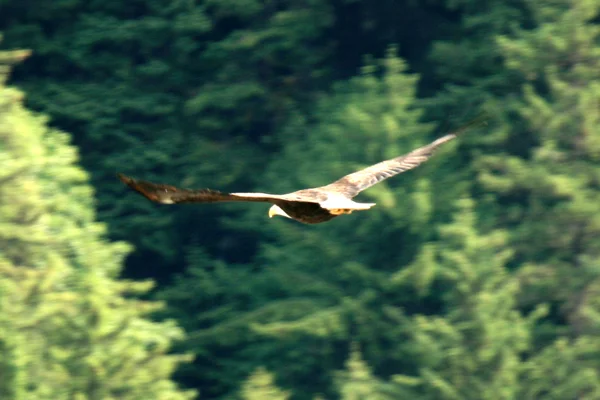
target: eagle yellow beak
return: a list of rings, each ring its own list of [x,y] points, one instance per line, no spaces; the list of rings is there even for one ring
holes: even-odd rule
[[[273,205],[269,210],[268,214],[270,219],[277,215],[289,218],[291,218],[289,215],[278,206],[277,205]]]
[[[269,218],[272,218],[278,214],[276,208],[275,210],[276,205],[274,205],[270,207],[268,213]]]

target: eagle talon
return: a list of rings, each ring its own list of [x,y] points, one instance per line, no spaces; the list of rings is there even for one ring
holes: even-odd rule
[[[335,215],[350,214],[354,211],[351,209],[343,209],[339,208],[341,209],[330,209],[328,210],[330,214]]]

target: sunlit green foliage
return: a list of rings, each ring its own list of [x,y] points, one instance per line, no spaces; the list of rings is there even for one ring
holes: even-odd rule
[[[77,153],[66,134],[46,127],[46,118],[31,113],[22,107],[22,93],[0,85],[0,217],[0,378],[1,399],[190,399],[193,393],[179,391],[169,378],[175,368],[185,357],[167,354],[172,341],[183,337],[181,330],[171,322],[157,323],[149,320],[148,316],[159,304],[132,299],[150,290],[150,282],[133,282],[116,280],[124,256],[130,248],[124,243],[109,243],[105,238],[105,226],[95,221],[93,192],[87,181],[87,175],[77,164]]]
[[[478,222],[471,200],[461,200],[461,212],[456,214],[454,222],[440,227],[440,242],[424,246],[418,262],[396,274],[391,281],[401,286],[418,283],[422,293],[433,294],[427,286],[435,286],[443,291],[444,312],[436,315],[417,315],[409,318],[398,312],[398,321],[406,330],[410,338],[409,352],[416,361],[416,379],[407,379],[405,375],[394,377],[399,384],[414,388],[417,398],[428,399],[512,399],[517,398],[521,358],[531,347],[531,325],[545,312],[545,308],[538,308],[527,318],[523,317],[517,308],[516,295],[520,289],[518,279],[508,273],[506,266],[512,252],[506,248],[506,232],[497,230],[486,233],[477,228]],[[425,265],[432,270],[429,274],[428,285],[423,285],[422,269]]]
[[[293,105],[312,97],[311,87],[322,80],[325,72],[323,62],[330,42],[323,33],[332,25],[331,6],[320,0],[305,0],[281,4],[277,1],[260,2],[248,0],[194,2],[166,0],[149,0],[124,3],[115,0],[103,2],[74,1],[49,3],[32,11],[15,1],[4,5],[0,18],[7,26],[6,35],[12,46],[20,45],[35,49],[34,57],[19,72],[31,76],[20,83],[29,92],[31,106],[52,115],[53,122],[73,134],[98,193],[98,209],[101,220],[109,220],[112,236],[134,242],[142,264],[158,259],[176,266],[185,247],[199,237],[216,253],[226,246],[217,236],[204,237],[203,230],[186,224],[171,212],[123,195],[123,190],[114,177],[120,171],[149,179],[175,181],[188,186],[205,185],[222,189],[251,187],[266,156],[261,146],[283,122]],[[189,218],[204,218],[220,232],[219,209],[195,211]],[[72,15],[72,21],[59,22],[68,15]],[[53,20],[52,30],[44,28]],[[148,274],[140,269],[138,276]]]
[[[243,384],[241,392],[242,399],[247,400],[286,400],[289,398],[289,394],[283,391],[274,385],[273,375],[264,369],[259,367]]]
[[[21,0],[0,0],[0,24],[12,46],[32,47],[36,54],[17,71],[14,81],[28,92],[29,105],[51,115],[51,123],[71,133],[98,194],[99,217],[110,224],[112,236],[133,242],[137,247],[128,260],[128,276],[152,276],[161,286],[158,297],[170,306],[154,315],[159,320],[174,318],[189,333],[185,337],[169,322],[154,324],[145,319],[156,304],[132,299],[149,296],[147,285],[115,280],[127,247],[105,241],[102,227],[94,223],[94,205],[84,172],[73,166],[75,154],[65,135],[45,128],[45,120],[22,111],[20,92],[4,89],[0,103],[0,147],[0,164],[0,255],[0,398],[61,398],[63,391],[127,399],[113,386],[126,382],[138,398],[152,398],[141,387],[167,398],[184,396],[167,379],[180,357],[165,357],[164,350],[177,337],[176,353],[193,353],[194,362],[180,364],[175,379],[209,399],[563,399],[600,398],[599,326],[600,322],[600,169],[599,5],[597,0],[433,1],[418,2],[205,0],[55,1],[28,8]],[[284,192],[327,183],[347,173],[422,145],[470,119],[484,105],[490,115],[489,126],[465,133],[421,167],[367,190],[358,199],[378,206],[316,226],[304,226],[282,218],[267,220],[267,205],[253,204],[161,208],[127,192],[113,176],[116,172],[188,186],[241,191]],[[155,356],[143,367],[122,362],[148,353]],[[26,56],[23,52],[0,53],[0,64]]]
[[[336,384],[341,400],[360,400],[364,399],[379,400],[390,400],[398,397],[393,396],[399,394],[395,389],[390,391],[386,384],[373,375],[369,367],[362,358],[360,352],[356,346],[354,346],[347,361],[345,370],[341,371],[337,374]]]
[[[600,192],[598,188],[600,143],[599,110],[597,106],[600,94],[600,54],[597,43],[600,31],[593,21],[598,15],[599,6],[596,2],[583,0],[574,2],[556,2],[550,5],[530,1],[530,10],[537,23],[536,29],[520,31],[517,37],[500,37],[499,42],[505,54],[507,66],[522,74],[527,81],[521,99],[506,101],[506,105],[521,122],[522,127],[516,134],[502,136],[508,150],[515,141],[531,144],[524,158],[523,151],[492,154],[482,157],[480,181],[493,198],[495,206],[492,211],[503,225],[511,227],[511,246],[515,252],[515,261],[522,266],[518,272],[527,288],[521,299],[525,305],[548,300],[557,306],[554,322],[561,326],[567,325],[572,334],[578,335],[597,331],[598,300],[591,294],[598,285],[598,261],[600,249],[597,239],[600,232]]]

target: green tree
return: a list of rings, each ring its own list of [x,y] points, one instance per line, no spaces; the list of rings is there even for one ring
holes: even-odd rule
[[[192,399],[193,392],[179,390],[170,378],[172,370],[187,357],[168,354],[172,342],[183,337],[182,331],[172,322],[157,323],[149,320],[150,313],[156,310],[159,304],[135,299],[149,290],[151,283],[117,280],[123,259],[131,247],[121,242],[109,243],[105,237],[105,226],[95,221],[93,192],[89,184],[87,175],[77,164],[77,153],[67,134],[47,127],[46,118],[32,113],[23,107],[21,92],[5,87],[3,74],[0,87],[0,159],[3,167],[0,173],[0,341],[0,393],[4,399]],[[0,60],[22,56],[20,52],[2,52]]]
[[[542,349],[537,341],[535,327],[548,312],[548,306],[540,304],[525,318],[520,309],[519,294],[525,290],[519,275],[511,273],[508,264],[511,258],[507,232],[498,230],[483,233],[472,200],[459,200],[459,209],[452,222],[439,227],[440,240],[426,245],[413,264],[397,272],[389,282],[399,290],[416,290],[423,301],[437,295],[443,300],[443,310],[434,314],[409,314],[409,309],[387,306],[388,313],[395,317],[404,334],[404,357],[414,361],[412,374],[395,373],[387,382],[373,377],[354,349],[348,361],[349,368],[352,372],[346,375],[346,387],[341,388],[342,398],[473,399],[548,399],[597,398],[600,387],[600,375],[598,371],[598,348],[596,336],[586,336],[575,339],[562,337]]]
[[[488,193],[479,199],[479,211],[485,227],[506,230],[508,244],[514,253],[509,262],[522,289],[516,293],[520,310],[529,310],[541,303],[549,304],[549,314],[534,325],[530,355],[523,362],[517,398],[594,398],[598,396],[597,340],[599,307],[598,242],[599,191],[597,186],[599,143],[597,102],[600,94],[598,82],[599,55],[597,18],[600,6],[594,1],[559,1],[551,3],[533,0],[527,2],[526,13],[530,16],[529,27],[516,28],[511,32],[496,38],[496,43],[508,72],[523,84],[518,91],[506,96],[497,96],[494,102],[498,124],[481,143],[480,152],[473,161],[479,173],[476,191]]]
[[[573,335],[597,333],[598,298],[596,294],[600,248],[596,239],[600,233],[600,192],[596,183],[599,170],[597,163],[600,152],[599,112],[596,105],[600,96],[600,54],[597,42],[600,32],[594,21],[600,9],[596,2],[583,0],[574,2],[560,1],[551,4],[534,1],[528,3],[536,22],[535,29],[519,31],[517,35],[500,37],[498,41],[505,53],[507,66],[522,75],[528,82],[523,87],[521,99],[506,99],[505,106],[519,122],[519,142],[530,144],[517,152],[509,150],[516,134],[510,134],[506,124],[496,132],[495,139],[508,151],[494,155],[487,155],[480,158],[481,171],[480,182],[490,194],[489,210],[497,223],[511,228],[511,244],[515,251],[515,263],[524,266],[517,271],[527,288],[521,299],[524,306],[544,301],[552,303],[555,311],[552,319],[555,326],[554,334],[566,333],[564,327]]]
[[[532,348],[532,326],[547,310],[540,306],[527,318],[523,317],[518,307],[517,298],[520,288],[519,280],[508,271],[507,264],[512,255],[507,243],[507,232],[497,230],[487,233],[480,230],[472,200],[464,199],[459,202],[460,209],[452,222],[439,228],[440,241],[424,246],[415,263],[397,273],[391,280],[401,291],[404,286],[416,286],[424,299],[434,294],[434,288],[443,292],[438,294],[443,300],[443,310],[432,315],[420,314],[408,317],[402,310],[395,311],[399,324],[403,326],[410,338],[406,355],[415,361],[416,376],[399,375],[393,378],[399,385],[414,389],[419,399],[518,399],[522,357]]]
[[[306,0],[290,2],[244,0],[195,2],[166,0],[144,0],[128,3],[113,0],[104,2],[73,1],[48,3],[33,10],[16,1],[4,2],[0,19],[10,44],[35,49],[35,55],[17,71],[13,82],[28,90],[30,106],[51,116],[53,124],[72,133],[98,194],[98,213],[101,220],[109,222],[113,238],[131,240],[138,250],[130,260],[135,266],[132,276],[167,275],[168,268],[148,269],[160,263],[182,268],[184,249],[200,238],[211,253],[231,258],[225,236],[236,242],[239,258],[250,259],[255,240],[235,233],[235,229],[221,224],[219,217],[231,209],[207,208],[179,212],[156,207],[135,197],[123,197],[124,188],[115,181],[115,172],[122,171],[148,179],[177,182],[186,186],[249,189],[255,184],[255,175],[249,172],[260,170],[271,147],[268,142],[274,131],[283,124],[290,110],[308,101],[327,72],[324,63],[329,41],[325,31],[332,25],[330,4],[319,0]],[[205,235],[204,225],[212,225],[215,235]]]
[[[430,97],[422,100],[426,109],[428,118],[438,120],[450,117],[457,124],[456,118],[462,118],[467,109],[474,108],[495,98],[510,95],[517,91],[523,80],[513,71],[503,67],[504,55],[496,40],[499,35],[510,35],[520,27],[530,23],[525,0],[506,1],[494,0],[483,2],[468,0],[445,0],[441,2],[446,10],[454,15],[460,22],[452,29],[433,39],[429,56],[435,70],[430,79],[430,89],[426,92]],[[473,137],[470,141],[474,144],[483,141]],[[491,105],[490,109],[496,109],[497,105]]]
[[[263,368],[258,368],[244,383],[242,386],[241,395],[243,400],[286,400],[289,398],[289,394],[283,391],[276,386],[275,387],[273,375],[271,374]]]
[[[360,344],[365,358],[377,373],[387,373],[406,364],[398,337],[403,334],[383,310],[388,303],[426,310],[430,305],[414,303],[412,292],[393,289],[389,283],[390,275],[413,260],[424,242],[436,239],[429,226],[448,217],[452,210],[452,198],[461,196],[467,185],[460,182],[459,161],[446,150],[427,164],[399,178],[385,181],[361,195],[367,201],[377,202],[378,206],[367,213],[358,213],[310,228],[279,218],[265,225],[266,207],[247,207],[248,213],[230,221],[241,231],[254,232],[259,225],[267,238],[253,264],[233,264],[213,259],[199,251],[193,251],[189,271],[163,294],[193,339],[183,345],[186,350],[199,355],[196,364],[181,371],[193,380],[214,379],[211,387],[221,387],[227,391],[232,379],[239,381],[249,375],[257,364],[276,372],[281,382],[305,399],[313,393],[332,394],[333,371],[341,369],[346,353],[340,350],[354,341]],[[433,139],[424,135],[431,127],[418,122],[421,112],[413,106],[417,77],[406,73],[406,65],[391,48],[384,60],[370,62],[361,75],[348,82],[340,82],[332,95],[322,97],[310,117],[297,114],[280,138],[284,149],[279,159],[274,161],[263,176],[275,193],[327,183],[349,172],[408,151]],[[217,353],[223,369],[215,377],[214,360]]]
[[[266,325],[262,329],[276,336],[294,332],[320,337],[331,345],[342,340],[347,344],[355,340],[360,344],[364,357],[377,373],[387,374],[392,364],[404,365],[398,340],[399,328],[383,311],[384,305],[395,304],[417,309],[435,307],[435,302],[428,305],[413,303],[413,293],[393,290],[389,284],[390,274],[413,261],[423,244],[436,239],[437,234],[430,227],[448,218],[452,210],[452,199],[465,194],[466,185],[461,180],[460,160],[451,155],[454,144],[450,144],[425,165],[394,179],[386,180],[360,195],[378,205],[367,213],[357,213],[307,231],[300,226],[283,221],[272,224],[277,233],[275,242],[264,246],[261,261],[279,274],[278,287],[286,292],[290,299],[312,299],[314,310],[301,317]],[[279,163],[274,163],[271,173],[275,177],[290,164],[295,167],[285,180],[276,178],[269,180],[282,182],[283,190],[329,182],[351,171],[406,152],[423,144],[440,132],[427,137],[424,133],[432,127],[418,121],[422,113],[414,104],[417,76],[406,74],[406,66],[392,47],[384,59],[365,68],[362,75],[339,85],[333,95],[322,100],[318,107],[314,125],[305,123],[290,127],[296,132],[310,132],[306,140],[293,140]],[[311,163],[302,163],[301,159],[309,159]]]
[[[369,367],[363,359],[357,346],[353,346],[347,361],[345,370],[338,373],[336,377],[336,385],[341,400],[390,400],[398,397],[394,391],[390,391],[382,381],[374,377]]]

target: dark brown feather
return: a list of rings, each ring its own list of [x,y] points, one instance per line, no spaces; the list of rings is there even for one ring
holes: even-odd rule
[[[165,204],[196,203],[207,203],[239,201],[262,202],[269,202],[273,203],[277,196],[271,197],[267,195],[261,197],[251,196],[246,196],[222,192],[210,189],[186,189],[164,184],[159,184],[142,180],[137,180],[122,174],[118,174],[119,179],[128,186],[148,199],[154,202]]]

